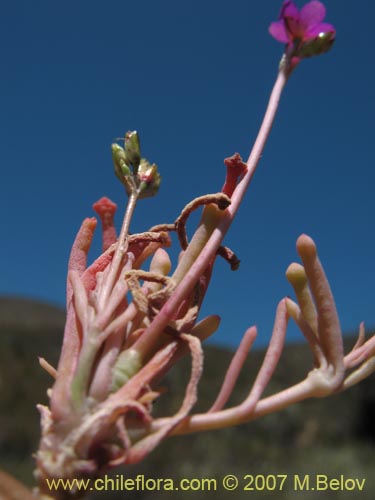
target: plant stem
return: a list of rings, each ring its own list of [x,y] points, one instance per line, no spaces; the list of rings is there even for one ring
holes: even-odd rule
[[[219,221],[217,226],[213,231],[208,241],[193,264],[171,296],[134,346],[140,352],[145,355],[151,351],[160,334],[168,324],[172,315],[177,309],[181,302],[191,291],[199,278],[205,270],[208,264],[215,254],[231,224],[234,218],[256,169],[264,148],[272,126],[278,107],[281,95],[288,78],[287,72],[284,65],[279,71],[278,75],[271,93],[267,108],[257,137],[252,150],[247,161],[248,170],[244,177],[237,186],[231,198],[232,203],[225,211]]]
[[[82,406],[88,386],[93,364],[98,350],[102,342],[97,338],[100,333],[95,325],[89,325],[86,329],[84,335],[85,335],[77,366],[77,369],[72,382],[72,398],[74,407],[79,410]],[[98,301],[98,309],[99,313],[104,311],[111,294],[115,285],[123,257],[127,247],[127,238],[131,219],[135,209],[138,196],[138,192],[135,188],[130,195],[121,230],[114,255],[110,265],[109,271],[101,286]]]
[[[99,307],[104,309],[107,301],[116,281],[120,265],[127,246],[127,238],[131,219],[135,209],[138,197],[138,191],[133,191],[130,195],[121,230],[117,243],[116,249],[110,267],[109,272],[103,283],[99,296]]]

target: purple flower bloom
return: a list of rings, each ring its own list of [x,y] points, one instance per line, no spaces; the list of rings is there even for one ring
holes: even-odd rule
[[[284,0],[278,21],[271,23],[269,30],[270,34],[278,41],[287,44],[287,49],[291,56],[301,58],[320,54],[329,50],[334,40],[336,31],[333,25],[327,23],[323,23],[326,13],[325,6],[320,2],[316,0],[311,1],[302,7],[300,12],[292,0]]]

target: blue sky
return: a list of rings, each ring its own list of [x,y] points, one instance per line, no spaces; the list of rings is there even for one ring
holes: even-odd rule
[[[62,305],[64,301],[66,265],[71,244],[83,218],[93,215],[91,204],[105,194],[122,206],[125,202],[122,186],[113,175],[109,144],[130,129],[139,130],[145,156],[159,165],[163,183],[157,197],[140,202],[131,229],[138,232],[160,222],[172,222],[186,202],[204,193],[220,191],[224,176],[223,159],[237,151],[247,157],[265,109],[283,47],[267,34],[269,22],[276,20],[282,1],[257,2],[246,0],[128,2],[120,0],[12,1],[3,4],[0,22],[1,62],[0,94],[1,210],[2,215],[0,256],[2,267],[0,294],[26,296]],[[374,254],[374,100],[373,27],[375,4],[371,1],[327,0],[327,20],[337,27],[337,41],[330,53],[303,62],[292,77],[283,96],[277,120],[255,178],[226,242],[241,258],[240,270],[233,273],[220,261],[202,312],[222,315],[222,325],[214,340],[224,345],[236,345],[246,327],[257,323],[261,344],[270,336],[276,303],[291,291],[283,275],[289,263],[296,259],[295,240],[302,231],[311,235],[316,241],[333,290],[344,331],[353,331],[363,319],[367,325],[375,325]],[[291,327],[290,339],[297,338],[297,331]],[[99,239],[92,256],[101,249]]]

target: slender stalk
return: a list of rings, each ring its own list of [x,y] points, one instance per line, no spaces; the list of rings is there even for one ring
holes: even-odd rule
[[[103,283],[99,296],[99,304],[104,307],[116,282],[116,279],[123,256],[126,250],[128,231],[129,233],[130,222],[135,209],[138,197],[138,191],[133,191],[130,195],[121,230],[118,240],[114,256],[110,265],[109,273]]]
[[[231,362],[226,374],[220,391],[215,401],[207,413],[212,413],[221,410],[227,402],[234,388],[243,365],[254,342],[257,334],[257,330],[255,326],[253,326],[246,331],[238,348]]]
[[[226,210],[221,217],[217,226],[212,233],[207,243],[181,282],[150,325],[139,339],[134,347],[144,355],[151,351],[157,339],[160,334],[168,324],[172,315],[177,309],[182,300],[190,293],[197,281],[204,271],[208,264],[215,254],[231,224],[235,216],[256,169],[272,127],[273,122],[276,115],[281,95],[287,81],[288,77],[286,70],[282,67],[279,72],[271,94],[264,118],[254,145],[247,162],[248,171],[236,188],[231,198],[232,203]]]
[[[286,407],[315,395],[315,388],[307,378],[301,382],[275,395],[267,397],[257,402],[255,406],[250,408],[243,404],[236,407],[230,408],[213,413],[201,414],[194,415],[185,420],[182,424],[172,431],[170,435],[176,435],[192,433],[229,427],[250,421],[266,415],[280,410]]]

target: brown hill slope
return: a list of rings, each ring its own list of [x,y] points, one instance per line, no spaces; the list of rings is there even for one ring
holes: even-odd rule
[[[372,498],[375,488],[373,469],[375,464],[375,413],[375,386],[373,377],[360,386],[329,399],[308,401],[257,421],[235,428],[195,435],[171,438],[162,444],[144,463],[113,472],[131,477],[142,474],[149,478],[171,478],[177,481],[182,478],[216,478],[220,498],[248,498],[252,493],[257,498],[302,498],[315,498],[316,492],[293,492],[293,478],[296,473],[302,478],[306,475],[326,474],[331,477],[366,478],[365,487],[360,494],[362,499]],[[32,453],[37,447],[39,431],[39,417],[35,408],[36,402],[46,402],[46,390],[52,381],[39,367],[37,358],[40,354],[56,365],[64,323],[64,312],[56,307],[23,299],[0,297],[0,467],[32,485]],[[209,345],[205,350],[206,358],[204,377],[200,385],[200,408],[207,408],[216,394],[232,353]],[[305,373],[311,363],[308,351],[304,345],[291,345],[286,348],[278,370],[270,386],[271,393],[296,381]],[[180,389],[190,371],[187,359],[172,371],[165,382],[170,397],[162,397],[157,403],[156,411],[169,414],[177,407],[181,395]],[[249,480],[246,474],[287,474],[288,478],[282,491],[242,491]],[[240,401],[248,390],[263,356],[263,352],[255,351],[249,356],[231,401]],[[165,498],[166,492],[154,491],[111,492],[99,493],[94,498],[137,498],[157,500]],[[225,492],[219,483],[226,474],[238,475],[240,485],[236,492]],[[214,492],[176,492],[172,493],[174,499],[213,497]],[[337,491],[324,491],[324,498],[337,498]],[[353,498],[354,492],[339,492],[339,498]]]

